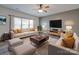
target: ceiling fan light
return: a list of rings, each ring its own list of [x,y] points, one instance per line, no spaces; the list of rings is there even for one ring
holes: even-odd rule
[[[37,11],[41,13],[44,11],[40,9]]]

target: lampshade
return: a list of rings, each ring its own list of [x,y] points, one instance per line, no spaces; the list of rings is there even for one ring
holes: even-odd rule
[[[66,30],[70,31],[71,29],[72,31],[72,26],[66,26]]]

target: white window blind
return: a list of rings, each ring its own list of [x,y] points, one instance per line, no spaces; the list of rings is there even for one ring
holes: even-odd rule
[[[34,20],[31,20],[22,18],[14,17],[14,28],[23,29],[27,29],[34,28]]]
[[[29,28],[29,20],[27,19],[22,19],[22,29],[25,29]]]
[[[29,20],[29,22],[30,26],[28,27],[33,28],[35,26],[32,24],[34,24],[33,20]]]
[[[21,29],[21,18],[14,17],[14,26],[15,30],[16,28]]]

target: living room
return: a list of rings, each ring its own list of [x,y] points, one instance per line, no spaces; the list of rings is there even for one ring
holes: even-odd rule
[[[3,55],[20,55],[18,54],[23,55],[30,55],[28,54],[35,55],[72,55],[79,54],[78,43],[79,45],[78,41],[79,31],[79,26],[77,25],[79,25],[78,21],[79,17],[79,6],[77,3],[76,5],[72,4],[71,5],[67,4],[61,4],[63,5],[57,4],[22,4],[24,5],[18,4],[19,5],[15,4],[9,4],[11,5],[5,4],[1,4],[0,7],[0,19],[1,17],[0,24],[1,24],[0,27],[1,28],[0,33],[0,54]],[[61,36],[67,36],[68,34],[70,37],[73,36],[71,40],[71,38],[69,39],[67,37],[65,38],[69,40],[68,41],[66,40],[68,44],[60,46],[62,42],[61,41]],[[66,33],[65,35],[61,33]],[[75,48],[72,47],[75,46]],[[74,36],[74,40],[73,38]],[[72,34],[73,33],[75,34]]]

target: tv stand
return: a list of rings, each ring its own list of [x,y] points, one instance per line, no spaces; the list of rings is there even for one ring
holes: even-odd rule
[[[49,32],[49,35],[51,35],[60,37],[61,34],[59,32],[57,33],[53,32]]]
[[[58,29],[53,29],[49,31],[49,35],[57,36],[60,37],[61,33]]]

